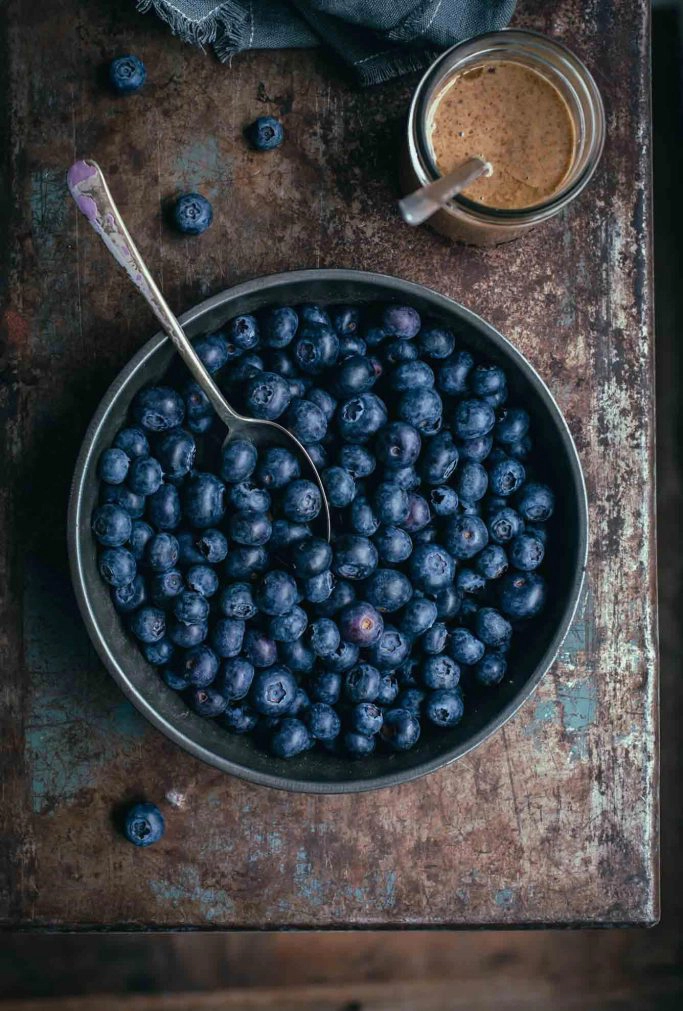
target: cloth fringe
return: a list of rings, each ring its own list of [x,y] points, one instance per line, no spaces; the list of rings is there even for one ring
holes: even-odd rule
[[[146,13],[153,9],[169,26],[173,34],[178,36],[188,43],[202,47],[213,43],[220,60],[226,62],[234,52],[248,45],[250,30],[249,19],[243,8],[230,0],[226,0],[209,15],[196,22],[161,0],[137,0],[137,10],[141,13]]]

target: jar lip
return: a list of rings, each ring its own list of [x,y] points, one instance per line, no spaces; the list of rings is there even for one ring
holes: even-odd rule
[[[571,183],[546,200],[523,208],[507,209],[491,207],[458,194],[442,207],[446,213],[458,208],[481,220],[520,224],[538,217],[548,217],[566,205],[584,189],[592,176],[601,158],[605,137],[605,113],[603,100],[594,77],[581,59],[565,44],[546,34],[528,29],[506,28],[498,31],[483,33],[457,43],[443,53],[427,68],[416,89],[410,106],[409,129],[415,135],[417,151],[428,183],[441,177],[426,143],[424,127],[426,122],[425,93],[432,80],[437,80],[444,64],[449,62],[455,53],[474,44],[510,40],[514,37],[539,41],[559,52],[581,76],[595,111],[593,150],[583,169]]]

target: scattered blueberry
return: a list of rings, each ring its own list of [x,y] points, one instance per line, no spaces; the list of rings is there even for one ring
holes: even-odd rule
[[[149,846],[159,841],[163,836],[165,829],[165,823],[163,815],[156,805],[149,803],[138,803],[129,808],[125,813],[124,824],[124,831],[127,839],[135,845],[141,847]]]
[[[281,122],[272,116],[261,116],[248,126],[245,132],[251,146],[258,151],[266,151],[274,149],[280,146],[284,138],[284,131]]]
[[[116,58],[109,64],[109,79],[113,88],[122,95],[136,92],[144,85],[147,75],[144,63],[136,55],[128,54]]]
[[[199,235],[208,229],[213,220],[213,212],[210,202],[200,194],[194,193],[188,193],[180,196],[175,203],[173,211],[173,219],[177,228],[181,233],[189,235]]]

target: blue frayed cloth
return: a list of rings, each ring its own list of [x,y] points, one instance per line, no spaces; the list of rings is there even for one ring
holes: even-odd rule
[[[243,50],[328,46],[362,84],[374,84],[428,65],[440,51],[471,36],[505,27],[512,16],[516,0],[315,0],[222,0],[137,0],[138,9],[143,12],[153,10],[169,24],[173,32],[185,40],[198,45],[213,44],[218,57],[224,61]]]

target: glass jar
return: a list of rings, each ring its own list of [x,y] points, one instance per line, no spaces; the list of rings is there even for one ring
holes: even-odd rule
[[[585,65],[565,46],[546,36],[531,31],[508,29],[475,37],[451,48],[433,63],[420,82],[411,103],[406,141],[401,166],[402,193],[407,194],[439,177],[430,137],[434,112],[439,100],[456,75],[496,62],[510,62],[520,64],[538,73],[556,88],[564,99],[574,127],[574,148],[572,162],[559,190],[546,200],[533,206],[516,209],[496,209],[468,199],[460,194],[428,220],[437,231],[453,239],[476,245],[494,245],[514,239],[559,212],[581,193],[594,173],[604,146],[605,124],[604,106],[595,81]]]

